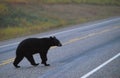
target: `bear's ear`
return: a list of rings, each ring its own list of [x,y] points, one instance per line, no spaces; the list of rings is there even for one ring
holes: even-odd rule
[[[50,35],[50,39],[53,39],[52,35],[51,37]]]
[[[50,36],[50,39],[56,39],[56,37],[54,36],[52,36],[54,37]]]
[[[53,36],[54,39],[57,39],[55,38],[57,37]]]

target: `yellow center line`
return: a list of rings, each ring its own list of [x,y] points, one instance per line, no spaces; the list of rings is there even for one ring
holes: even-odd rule
[[[14,61],[14,58],[10,58],[10,59],[3,61],[2,62],[0,65],[1,66],[2,66]]]
[[[110,29],[106,29],[102,31],[94,33],[91,33],[85,36],[72,39],[67,42],[63,43],[63,45],[67,45],[74,42],[81,40],[87,39],[87,38],[91,37],[105,33],[113,30],[116,29],[120,28],[120,26],[115,26],[117,27],[114,27]],[[2,61],[2,63],[0,65],[1,66],[8,64],[14,61],[14,58],[12,58]],[[53,47],[50,49],[55,49],[57,47]]]

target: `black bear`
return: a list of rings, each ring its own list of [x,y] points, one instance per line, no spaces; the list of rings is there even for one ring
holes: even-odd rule
[[[36,66],[40,63],[35,63],[33,56],[33,54],[39,53],[42,61],[41,64],[45,64],[43,65],[48,66],[50,65],[46,63],[47,59],[47,53],[50,47],[53,46],[60,46],[58,47],[62,46],[61,42],[55,37],[51,37],[47,38],[29,38],[22,41],[18,46],[16,52],[16,57],[13,63],[13,64],[16,68],[20,68],[20,66],[18,66],[19,63],[25,56],[27,59],[31,64],[31,65]]]

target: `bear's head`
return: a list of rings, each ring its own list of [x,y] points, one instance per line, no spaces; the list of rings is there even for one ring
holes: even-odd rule
[[[61,47],[62,45],[60,41],[54,36],[52,37],[50,37],[52,44],[52,46],[56,46]]]

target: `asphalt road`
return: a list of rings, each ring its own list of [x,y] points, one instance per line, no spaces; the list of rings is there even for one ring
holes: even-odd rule
[[[116,18],[111,18],[88,23],[79,25],[77,25],[48,32],[31,36],[9,40],[8,41],[0,42],[0,78],[120,78],[120,17],[114,17]],[[48,37],[51,36],[55,36],[62,42],[63,46],[61,47],[54,47],[49,50],[48,55],[48,61],[51,65],[52,66],[46,67],[40,64],[39,66],[35,67],[31,66],[29,62],[25,59],[20,63],[21,68],[17,69],[12,65],[15,55],[15,51],[17,46],[19,42],[25,38],[32,37]],[[41,61],[38,54],[37,53],[34,57],[36,61],[36,62],[40,63]]]

